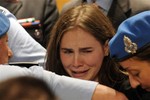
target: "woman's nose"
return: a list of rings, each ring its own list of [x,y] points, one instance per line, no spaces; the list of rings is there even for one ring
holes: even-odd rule
[[[12,50],[8,47],[8,56],[10,59],[13,55],[13,54]]]
[[[73,65],[75,67],[80,67],[82,65],[81,60],[81,59],[80,55],[76,54],[75,56],[74,54]]]
[[[140,82],[135,78],[131,75],[129,75],[129,79],[131,87],[134,88],[135,88],[140,85]]]

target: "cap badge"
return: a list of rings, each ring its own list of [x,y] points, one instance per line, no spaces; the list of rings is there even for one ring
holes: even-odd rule
[[[132,53],[132,54],[136,53],[137,48],[137,44],[132,42],[133,41],[129,40],[131,39],[126,36],[124,36],[124,40],[125,50],[127,53]]]

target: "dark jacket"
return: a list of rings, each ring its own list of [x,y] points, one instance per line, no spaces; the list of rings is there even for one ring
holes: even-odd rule
[[[108,13],[108,16],[109,18],[112,22],[115,28],[117,29],[121,22],[128,18],[129,17],[141,12],[146,10],[150,10],[150,4],[149,0],[113,0],[112,4]],[[63,6],[62,13],[68,9],[75,6],[82,4],[84,2],[86,2],[86,0],[71,0],[71,1],[67,3]]]
[[[4,7],[10,11],[12,13],[19,19],[24,18],[35,17],[36,20],[40,20],[40,25],[37,27],[32,27],[26,28],[26,29],[32,37],[45,47],[46,47],[47,43],[47,42],[49,39],[49,35],[54,24],[58,18],[59,16],[58,9],[57,9],[55,0],[19,0],[19,2],[15,3],[6,2],[5,0],[0,0],[0,5]],[[40,34],[37,33],[39,32]]]

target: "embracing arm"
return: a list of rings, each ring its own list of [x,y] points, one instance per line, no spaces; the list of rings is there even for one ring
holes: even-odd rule
[[[113,89],[110,88],[103,85],[100,85],[96,82],[89,81],[77,79],[71,78],[69,77],[56,75],[56,74],[49,71],[44,71],[42,67],[34,66],[35,67],[30,67],[30,69],[13,66],[5,65],[0,65],[0,81],[14,77],[23,76],[27,76],[27,75],[36,77],[44,80],[56,94],[60,99],[61,100],[127,100],[127,99],[123,94],[118,92]]]
[[[60,96],[61,100],[128,100],[125,95],[113,89],[103,85],[101,85],[96,82],[84,80],[77,79],[69,77],[56,75],[57,74],[48,71],[44,71],[43,75],[44,80],[46,80],[49,85],[50,83],[52,88],[58,96],[59,98]]]
[[[97,85],[97,86],[93,94],[92,100],[128,100],[124,94],[113,89],[103,85],[98,84],[100,85]]]

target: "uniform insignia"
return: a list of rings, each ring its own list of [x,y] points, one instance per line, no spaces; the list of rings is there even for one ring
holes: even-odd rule
[[[126,36],[124,36],[124,40],[125,50],[127,53],[132,53],[132,54],[136,53],[137,48],[137,44],[132,42],[133,41],[129,40],[131,39]]]

